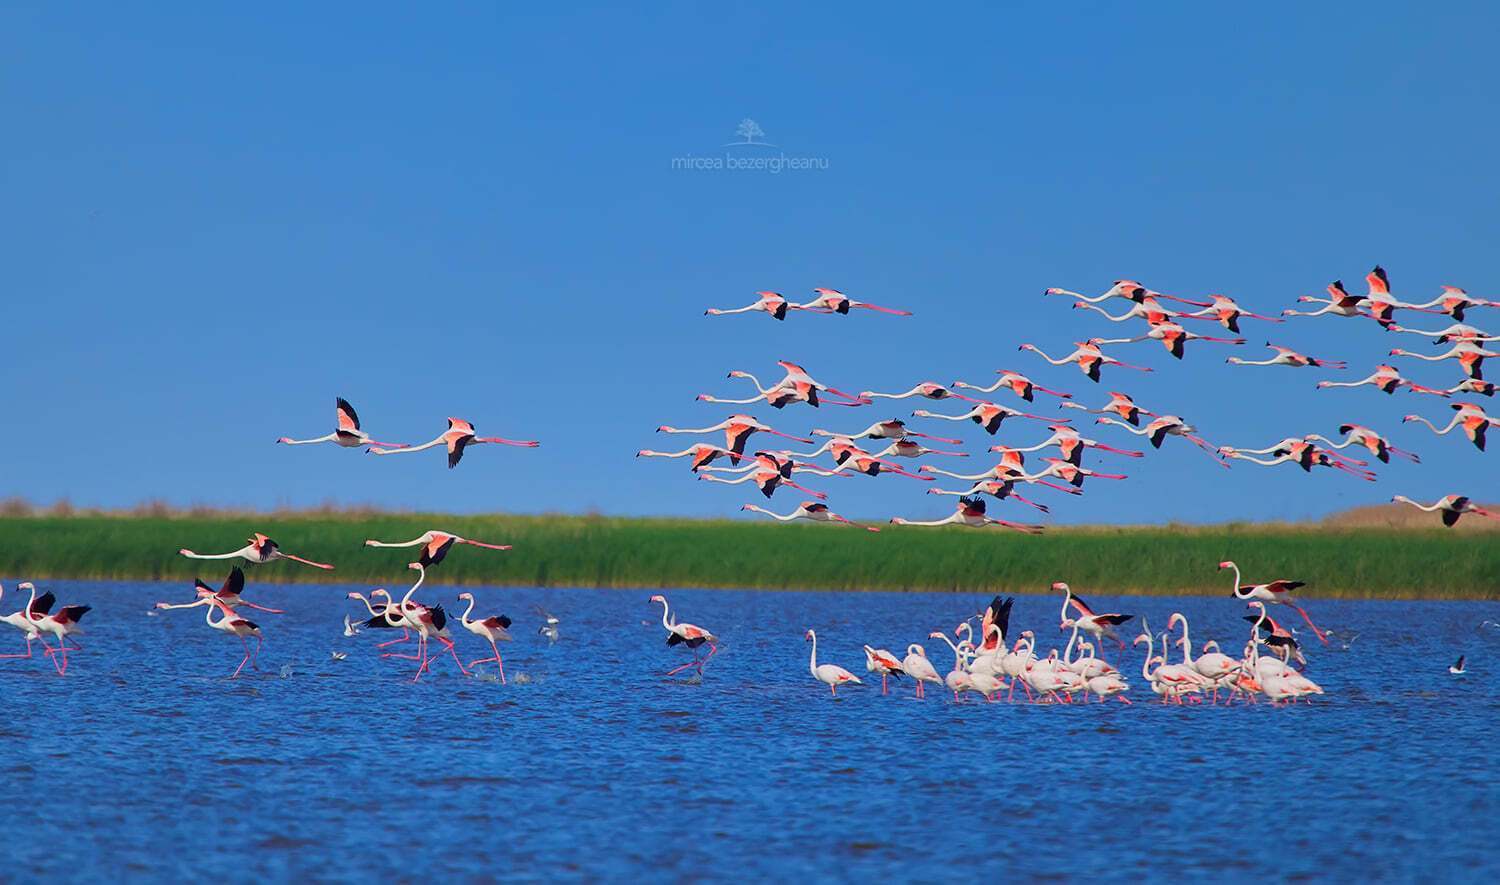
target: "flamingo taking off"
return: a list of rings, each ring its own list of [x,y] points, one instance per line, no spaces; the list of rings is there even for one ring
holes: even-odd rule
[[[1076,627],[1094,636],[1096,641],[1101,642],[1107,636],[1115,641],[1123,650],[1124,644],[1115,633],[1113,628],[1132,620],[1135,615],[1115,613],[1097,613],[1080,597],[1075,594],[1067,583],[1057,581],[1051,585],[1052,590],[1062,591],[1064,595],[1060,617],[1060,630],[1067,630]],[[1075,616],[1070,618],[1067,613],[1070,607],[1075,610]]]
[[[284,611],[265,607],[243,599],[242,595],[245,585],[245,574],[239,566],[235,566],[217,591],[212,588],[200,579],[195,579],[195,589],[201,597],[204,593],[210,594],[221,603],[233,610],[242,606],[273,614],[284,614]]]
[[[912,316],[910,311],[885,307],[852,299],[837,289],[815,287],[813,291],[817,297],[810,301],[797,306],[802,309],[831,312],[848,316],[851,309],[863,309],[901,316]]]
[[[319,563],[281,551],[278,543],[262,533],[257,532],[250,537],[246,546],[236,550],[221,554],[200,554],[186,548],[179,549],[179,554],[187,558],[203,560],[219,560],[241,558],[253,564],[263,564],[279,559],[283,559],[326,570],[331,570],[335,567],[331,564]]]
[[[1324,360],[1307,356],[1286,347],[1275,345],[1268,341],[1264,345],[1276,352],[1275,356],[1265,360],[1248,360],[1234,356],[1228,357],[1225,362],[1233,365],[1264,366],[1313,367],[1340,370],[1347,368],[1347,362]]]
[[[384,542],[371,539],[364,540],[364,546],[378,548],[401,548],[422,546],[418,561],[424,568],[434,566],[441,562],[457,543],[492,550],[507,551],[512,549],[511,545],[496,545],[467,539],[452,533],[435,530],[430,530],[409,541],[403,542]]]
[[[480,444],[501,444],[510,446],[535,448],[541,444],[537,441],[515,440],[499,437],[477,437],[474,425],[466,420],[453,417],[448,417],[448,428],[445,432],[429,442],[418,445],[392,449],[373,446],[366,451],[370,454],[386,455],[418,452],[441,445],[446,447],[449,469],[456,467],[468,446]]]
[[[671,618],[668,603],[663,595],[654,595],[649,598],[649,603],[659,603],[663,606],[662,625],[668,633],[666,643],[669,647],[685,643],[693,652],[693,660],[669,671],[665,675],[670,676],[689,668],[696,669],[701,677],[704,665],[716,654],[718,638],[706,629],[689,623],[680,623]],[[708,656],[700,659],[697,651],[706,643],[710,650]]]
[[[1326,635],[1311,621],[1309,614],[1295,600],[1294,591],[1306,586],[1305,582],[1280,579],[1262,584],[1241,584],[1241,571],[1234,561],[1224,561],[1217,564],[1219,570],[1232,569],[1234,574],[1232,593],[1234,597],[1243,601],[1258,600],[1269,603],[1286,605],[1297,611],[1322,642],[1327,645]]]
[[[1391,500],[1398,503],[1405,503],[1425,512],[1433,512],[1440,511],[1443,525],[1452,528],[1464,514],[1472,513],[1482,517],[1500,519],[1500,514],[1474,505],[1468,496],[1460,495],[1447,495],[1430,505],[1425,505],[1402,495],[1394,495]]]
[[[812,643],[812,648],[809,669],[813,678],[829,686],[832,694],[836,698],[836,690],[839,685],[851,683],[856,684],[863,684],[861,680],[840,666],[832,664],[825,664],[819,665],[817,661],[817,638],[814,630],[808,629],[805,635],[805,639]]]
[[[209,588],[201,586],[198,590],[199,599],[193,603],[182,604],[156,603],[155,608],[159,610],[182,609],[206,606],[204,623],[211,628],[242,639],[244,656],[229,678],[236,679],[248,662],[253,666],[262,646],[263,638],[260,626],[239,616]],[[253,650],[249,645],[248,639],[253,636],[258,641]],[[216,610],[222,615],[217,622],[212,619]]]
[[[350,403],[341,397],[336,397],[336,431],[321,437],[299,440],[286,437],[277,438],[276,442],[280,444],[295,445],[315,444],[331,442],[342,447],[355,448],[367,445],[375,445],[390,448],[405,448],[407,444],[381,442],[374,440],[367,434],[362,431],[358,415]]]
[[[858,523],[845,518],[830,510],[825,503],[813,501],[800,502],[795,510],[788,514],[779,514],[754,504],[743,505],[741,510],[761,513],[783,522],[802,520],[839,523],[864,529],[871,532],[880,532],[879,528]]]
[[[463,592],[458,595],[458,600],[467,600],[468,606],[462,614],[460,619],[463,627],[491,644],[493,657],[470,661],[467,666],[471,669],[477,664],[493,661],[497,664],[501,685],[506,684],[502,659],[496,643],[500,641],[512,641],[508,628],[512,623],[511,619],[504,615],[492,616],[479,620],[471,620],[470,616],[476,604],[474,595],[470,592]]]

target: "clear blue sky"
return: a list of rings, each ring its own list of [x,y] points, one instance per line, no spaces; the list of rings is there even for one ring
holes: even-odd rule
[[[921,380],[986,380],[1006,366],[1097,403],[1111,387],[1194,421],[1212,442],[1255,446],[1356,420],[1423,454],[1425,464],[1384,466],[1375,485],[1330,471],[1218,467],[1178,440],[1142,462],[1092,458],[1092,465],[1133,474],[1057,506],[1056,522],[1306,517],[1399,494],[1500,496],[1499,456],[1398,422],[1410,410],[1447,420],[1448,409],[1428,397],[1363,390],[1314,393],[1316,370],[1232,369],[1222,345],[1193,346],[1177,365],[1154,342],[1121,349],[1157,375],[1119,374],[1100,385],[1015,350],[1021,340],[1051,348],[1121,328],[1038,295],[1049,284],[1098,293],[1118,276],[1184,295],[1221,291],[1269,313],[1341,276],[1355,290],[1373,263],[1387,267],[1398,295],[1426,301],[1445,282],[1494,298],[1499,182],[1492,46],[1500,15],[1480,4],[1397,8],[1320,4],[1245,11],[1198,5],[965,6],[937,13],[762,2],[744,7],[664,5],[646,13],[583,7],[529,11],[498,3],[407,11],[365,4],[260,4],[253,8],[9,5],[0,15],[4,144],[5,433],[0,434],[0,494],[114,507],[144,499],[270,506],[335,500],[442,509],[708,515],[733,512],[758,494],[694,481],[681,462],[633,461],[636,448],[684,442],[651,433],[656,424],[710,425],[727,410],[693,401],[699,391],[740,392],[722,376],[735,367],[772,375],[781,356],[844,389],[899,389]],[[437,435],[449,413],[472,419],[482,432],[543,439],[542,450],[479,448],[451,473],[438,455],[377,459],[331,446],[284,449],[274,438],[327,433],[335,394],[352,399],[371,432],[417,442]],[[703,318],[705,306],[740,306],[766,287],[801,296],[820,285],[917,311],[917,317]],[[1247,321],[1246,335],[1348,360],[1359,378],[1394,344],[1371,323],[1322,318],[1275,328]],[[952,506],[905,479],[812,479],[846,515],[931,517]],[[782,172],[672,170],[672,157],[719,155],[747,116],[787,155],[826,158],[828,169]],[[930,402],[893,407],[754,412],[784,428],[853,427]],[[1457,368],[1401,361],[1402,370],[1424,383],[1456,383]],[[1046,431],[1017,421],[999,439],[1025,445]],[[976,453],[993,441],[972,424],[959,430]],[[1475,311],[1470,322],[1500,330],[1500,311]],[[781,491],[771,506],[788,510],[800,496]]]

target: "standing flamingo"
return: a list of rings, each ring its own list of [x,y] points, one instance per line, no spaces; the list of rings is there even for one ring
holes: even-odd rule
[[[1002,369],[996,372],[1000,377],[991,385],[987,387],[956,381],[950,386],[960,389],[971,389],[978,392],[991,393],[1003,388],[1007,389],[1027,402],[1033,402],[1036,390],[1063,399],[1072,399],[1072,394],[1049,389],[1036,384],[1030,378],[1013,371]]]
[[[1295,600],[1294,591],[1305,586],[1305,582],[1280,579],[1266,583],[1249,585],[1242,585],[1240,568],[1232,561],[1223,561],[1218,564],[1219,570],[1232,569],[1234,574],[1232,594],[1235,598],[1242,600],[1258,600],[1275,604],[1284,604],[1296,610],[1323,643],[1327,644],[1326,636],[1311,620],[1309,615]]]
[[[1488,518],[1500,519],[1500,514],[1474,505],[1468,496],[1460,495],[1447,495],[1430,505],[1425,505],[1401,495],[1392,496],[1392,502],[1405,503],[1425,512],[1441,511],[1443,525],[1450,528],[1456,524],[1462,515],[1471,513]]]
[[[880,673],[882,680],[882,696],[888,694],[888,678],[893,675],[899,678],[905,674],[903,664],[890,651],[883,649],[876,649],[868,645],[863,645],[867,663],[867,671]]]
[[[468,600],[468,606],[460,617],[463,627],[491,644],[493,657],[477,659],[469,662],[467,666],[472,669],[475,665],[492,661],[496,663],[502,685],[506,684],[502,658],[496,645],[497,641],[512,641],[508,628],[512,623],[511,619],[504,615],[492,616],[479,620],[469,620],[476,603],[475,598],[471,592],[459,593],[458,600]]]
[[[812,644],[809,670],[813,678],[829,686],[832,695],[836,697],[836,690],[839,685],[851,683],[856,684],[863,684],[860,679],[838,665],[817,663],[817,638],[814,630],[808,629],[804,638]]]
[[[1326,368],[1340,370],[1347,368],[1347,362],[1325,360],[1307,356],[1286,347],[1275,345],[1268,341],[1264,345],[1276,352],[1276,356],[1263,360],[1248,360],[1235,356],[1227,357],[1226,363],[1234,365],[1257,366],[1284,366],[1301,368],[1308,367]]]
[[[498,437],[477,437],[474,425],[466,420],[453,417],[448,417],[448,430],[429,442],[418,445],[394,449],[375,446],[366,450],[369,454],[386,455],[418,452],[441,445],[446,447],[448,467],[452,469],[460,462],[467,447],[471,445],[484,444],[499,444],[521,447],[537,447],[541,444],[536,441],[515,440]]]
[[[942,519],[926,521],[910,520],[898,517],[890,519],[892,525],[920,526],[963,525],[978,528],[990,526],[998,526],[1015,530],[1030,534],[1040,534],[1044,530],[1042,526],[1017,523],[993,518],[986,515],[986,504],[982,498],[971,496],[959,497],[954,513]]]
[[[430,530],[409,541],[403,542],[384,542],[371,539],[364,540],[364,546],[379,548],[401,548],[422,546],[418,561],[424,568],[432,567],[443,561],[455,544],[462,544],[491,550],[506,551],[513,549],[511,545],[496,545],[467,539],[452,533],[435,530]]]
[[[740,510],[759,512],[779,521],[786,522],[801,519],[812,521],[840,523],[864,529],[871,532],[880,532],[878,527],[864,525],[847,519],[829,510],[826,504],[813,501],[805,501],[800,503],[794,511],[785,515],[779,514],[754,504],[744,504]]]
[[[279,559],[284,559],[326,570],[332,570],[334,565],[315,562],[281,551],[278,543],[264,534],[257,532],[250,537],[245,547],[224,554],[198,554],[186,548],[179,549],[179,554],[188,558],[203,560],[218,560],[242,558],[253,564],[263,564]]]
[[[277,438],[276,442],[280,444],[294,445],[315,444],[329,442],[348,448],[355,448],[367,445],[375,445],[390,448],[405,448],[406,444],[381,442],[374,440],[367,434],[362,431],[358,415],[348,401],[340,397],[336,397],[336,419],[337,429],[328,435],[310,439],[299,440],[286,437]]]
[[[53,651],[42,638],[35,624],[36,620],[46,615],[55,599],[50,592],[44,595],[39,602],[34,584],[26,581],[16,586],[19,592],[29,591],[30,597],[26,605],[12,614],[0,617],[0,622],[4,622],[21,631],[26,641],[26,652],[22,654],[8,654],[0,655],[0,659],[32,658],[32,641],[40,640],[49,654]],[[4,587],[0,584],[0,599],[4,594]]]
[[[1425,424],[1438,435],[1445,435],[1457,427],[1461,427],[1466,436],[1475,447],[1481,451],[1485,450],[1488,429],[1492,426],[1500,425],[1500,420],[1487,415],[1480,406],[1470,403],[1453,403],[1449,405],[1456,413],[1448,425],[1440,429],[1426,418],[1416,415],[1408,415],[1403,418],[1403,423],[1412,422]]]
[[[1416,384],[1402,377],[1395,367],[1385,364],[1377,365],[1375,373],[1363,379],[1351,382],[1319,381],[1316,386],[1318,389],[1333,388],[1352,388],[1367,385],[1374,386],[1389,396],[1402,386],[1408,387],[1412,392],[1448,397],[1446,392]]]
[[[1098,384],[1100,379],[1102,366],[1109,365],[1146,372],[1153,372],[1150,368],[1126,363],[1104,354],[1100,348],[1100,339],[1089,339],[1081,342],[1075,342],[1075,350],[1068,355],[1055,359],[1049,356],[1034,345],[1027,343],[1019,345],[1019,350],[1028,350],[1036,353],[1052,365],[1064,365],[1074,363],[1091,380]]]
[[[818,297],[797,307],[804,309],[826,311],[844,315],[848,315],[851,309],[863,309],[901,316],[912,316],[910,311],[889,308],[851,299],[839,290],[815,287],[813,291]]]
[[[926,655],[925,649],[919,644],[910,644],[907,648],[907,654],[901,663],[904,672],[913,679],[916,697],[920,699],[925,697],[924,683],[931,682],[939,685],[943,684],[943,680],[938,674]]]
[[[705,664],[716,654],[718,639],[714,634],[696,625],[678,622],[670,618],[670,612],[667,600],[661,595],[652,595],[648,601],[652,603],[659,603],[663,606],[662,623],[668,634],[666,643],[669,647],[685,643],[693,652],[693,660],[667,672],[665,676],[671,676],[686,669],[695,668],[701,676]],[[697,650],[706,643],[710,650],[707,657],[700,659]]]

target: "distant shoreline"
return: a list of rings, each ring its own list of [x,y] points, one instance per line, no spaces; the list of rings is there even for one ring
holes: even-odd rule
[[[1239,561],[1247,580],[1296,579],[1308,582],[1307,595],[1315,598],[1500,599],[1500,537],[1493,532],[1301,524],[1228,524],[1205,526],[1058,527],[1036,537],[1001,530],[890,528],[875,534],[845,527],[717,520],[575,516],[480,516],[363,512],[355,514],[0,516],[0,574],[11,580],[221,580],[234,562],[195,561],[176,555],[180,547],[220,553],[240,547],[253,530],[268,533],[289,552],[338,566],[332,573],[283,561],[247,569],[251,583],[350,583],[377,586],[405,583],[414,550],[364,548],[363,539],[406,540],[435,527],[487,542],[515,545],[509,553],[459,547],[433,573],[441,583],[588,588],[701,587],[705,588],[1045,593],[1053,580],[1068,581],[1080,594],[1228,595],[1231,577],[1215,568],[1223,558]]]

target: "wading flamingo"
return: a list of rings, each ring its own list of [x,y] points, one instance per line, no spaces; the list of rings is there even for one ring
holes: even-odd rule
[[[540,445],[537,441],[514,440],[500,437],[477,437],[474,425],[465,420],[449,416],[447,431],[427,443],[395,449],[391,449],[374,446],[366,450],[371,455],[386,455],[418,452],[439,446],[446,446],[448,467],[452,469],[460,462],[467,447],[471,445],[484,444],[501,444],[511,446],[536,448]]]
[[[203,560],[220,560],[241,558],[253,564],[263,564],[279,559],[283,559],[326,570],[332,570],[334,565],[315,562],[281,551],[277,542],[262,533],[255,533],[249,539],[245,547],[224,554],[200,554],[185,548],[178,550],[179,554],[187,558]]]
[[[1235,356],[1228,357],[1225,362],[1232,365],[1257,366],[1284,366],[1301,368],[1308,367],[1326,368],[1336,370],[1347,369],[1347,362],[1326,360],[1310,357],[1285,347],[1273,344],[1268,341],[1264,345],[1276,352],[1275,356],[1265,360],[1248,360]]]
[[[1042,526],[1017,523],[986,516],[986,504],[982,498],[971,496],[959,497],[954,513],[942,519],[926,521],[910,520],[895,516],[889,521],[894,525],[917,526],[930,526],[963,525],[978,528],[990,526],[998,526],[1031,534],[1040,534],[1045,530]]]
[[[665,675],[670,676],[687,669],[696,669],[701,677],[704,665],[717,653],[718,638],[706,629],[693,624],[677,622],[671,618],[668,603],[663,595],[652,595],[648,602],[661,604],[663,608],[662,617],[662,625],[668,633],[666,643],[669,647],[685,643],[693,652],[693,660],[669,671]],[[699,648],[706,644],[710,647],[708,656],[700,659],[698,655]]]
[[[29,591],[30,597],[26,605],[22,609],[0,618],[0,622],[6,623],[21,631],[26,641],[26,652],[22,654],[8,654],[0,655],[0,659],[32,658],[32,642],[40,639],[49,654],[53,650],[43,641],[34,621],[38,618],[46,615],[55,599],[50,592],[38,600],[35,585],[27,581],[17,585],[18,592]],[[0,599],[4,594],[4,587],[0,584]]]
[[[924,684],[930,682],[935,684],[942,685],[943,681],[927,657],[924,647],[919,644],[910,644],[907,649],[907,654],[902,662],[902,670],[914,680],[916,698],[925,698]]]
[[[1321,641],[1327,645],[1326,635],[1311,621],[1309,614],[1295,601],[1294,591],[1305,586],[1305,582],[1280,579],[1271,582],[1259,584],[1241,584],[1241,571],[1234,561],[1223,561],[1218,564],[1219,570],[1232,569],[1234,574],[1232,593],[1234,597],[1243,601],[1256,600],[1269,603],[1286,605],[1299,613]]]
[[[1425,424],[1438,435],[1445,435],[1456,428],[1461,428],[1472,444],[1481,451],[1485,450],[1488,429],[1492,426],[1500,425],[1500,420],[1487,415],[1480,406],[1470,403],[1453,403],[1449,405],[1456,413],[1448,425],[1440,429],[1426,418],[1416,415],[1408,415],[1403,418],[1403,423],[1413,422]]]
[[[1063,357],[1054,359],[1034,345],[1027,343],[1019,345],[1020,350],[1034,352],[1050,364],[1057,365],[1075,364],[1092,381],[1099,383],[1102,365],[1111,365],[1146,372],[1153,372],[1150,368],[1126,363],[1104,354],[1100,348],[1098,339],[1089,339],[1081,342],[1075,342],[1075,350]]]
[[[459,600],[467,600],[468,604],[460,619],[463,627],[491,644],[493,657],[477,659],[469,662],[467,666],[471,668],[478,664],[492,661],[496,663],[502,685],[506,684],[502,658],[498,650],[496,642],[513,640],[507,629],[512,623],[511,619],[504,615],[492,616],[479,620],[469,620],[476,603],[475,598],[471,592],[463,592],[458,595]]]
[[[864,644],[868,672],[878,672],[882,679],[882,696],[888,694],[888,677],[893,676],[899,678],[906,674],[902,664],[890,651],[883,649],[876,649]]]
[[[919,409],[912,412],[912,416],[953,421],[963,421],[970,420],[979,425],[990,435],[995,435],[1005,419],[1015,417],[1043,421],[1057,420],[1048,417],[1023,412],[986,401],[980,401],[968,412],[958,415],[947,415]]]
[[[963,649],[956,645],[942,631],[934,631],[929,634],[929,638],[937,638],[943,640],[954,651],[955,661],[953,668],[944,678],[944,684],[953,694],[955,702],[960,699],[960,693],[972,689],[970,675],[964,665],[964,654]]]
[[[814,501],[803,501],[791,513],[784,515],[776,513],[754,504],[743,505],[741,510],[761,513],[779,521],[786,522],[802,519],[811,521],[840,523],[864,529],[871,532],[880,532],[878,527],[865,525],[849,520],[829,510],[826,504]]]
[[[455,544],[462,544],[492,550],[507,551],[512,549],[511,545],[497,545],[466,539],[455,534],[436,530],[430,530],[407,542],[386,542],[370,539],[364,540],[364,546],[378,548],[401,548],[422,546],[418,561],[424,568],[432,567],[443,561]]]
[[[382,442],[374,440],[367,434],[362,431],[358,415],[348,401],[340,397],[336,397],[336,417],[337,429],[328,435],[310,439],[299,440],[286,437],[277,438],[276,442],[280,444],[295,445],[315,444],[331,442],[343,447],[352,448],[373,445],[389,448],[405,448],[407,444]]]
[[[863,684],[861,680],[843,668],[833,664],[826,664],[818,665],[817,660],[817,638],[814,630],[808,629],[804,638],[812,644],[809,671],[815,679],[829,686],[832,695],[836,697],[836,690],[839,685],[851,683],[856,684]]]
[[[818,296],[810,301],[797,306],[802,309],[831,312],[848,316],[851,309],[863,309],[901,316],[912,316],[910,311],[889,308],[851,299],[837,289],[815,287],[813,291]]]
[[[1368,427],[1350,423],[1339,425],[1339,433],[1344,434],[1345,438],[1342,442],[1336,443],[1318,434],[1309,434],[1304,439],[1320,441],[1332,449],[1343,449],[1353,445],[1361,445],[1382,463],[1389,463],[1391,454],[1400,456],[1416,463],[1420,463],[1420,457],[1414,453],[1394,447],[1383,437]]]
[[[1139,426],[1140,416],[1155,417],[1155,413],[1139,408],[1128,394],[1117,392],[1110,392],[1110,401],[1101,409],[1090,409],[1078,403],[1068,402],[1061,403],[1059,407],[1082,410],[1089,414],[1118,416],[1134,426]]]
[[[1179,622],[1182,628],[1182,637],[1176,642],[1183,650],[1183,664],[1191,668],[1203,676],[1214,681],[1214,702],[1216,703],[1220,685],[1233,679],[1240,671],[1241,663],[1217,651],[1206,651],[1200,656],[1194,659],[1187,617],[1178,612],[1173,612],[1168,621],[1167,630],[1171,631]]]
[[[1063,399],[1072,399],[1072,394],[1049,389],[1036,384],[1030,378],[1013,371],[1002,369],[996,372],[1000,377],[991,385],[987,387],[956,381],[950,386],[959,389],[971,389],[978,392],[989,393],[1005,388],[1027,402],[1033,402],[1036,390]]]
[[[732,460],[736,463],[745,450],[746,444],[751,435],[758,432],[781,437],[795,441],[810,444],[812,440],[783,433],[763,424],[752,416],[740,414],[731,416],[718,424],[703,428],[677,428],[665,425],[659,426],[656,432],[674,434],[699,434],[723,431],[725,435],[725,449],[733,455]]]
[[[1392,502],[1405,503],[1425,512],[1441,511],[1442,523],[1449,528],[1455,525],[1462,515],[1470,513],[1489,518],[1500,519],[1500,514],[1474,505],[1468,496],[1460,495],[1447,495],[1430,505],[1425,505],[1401,495],[1392,496]]]
[[[1319,381],[1316,386],[1318,389],[1333,388],[1351,388],[1367,385],[1374,386],[1388,395],[1392,394],[1401,387],[1407,387],[1413,392],[1448,397],[1447,392],[1416,384],[1402,377],[1395,367],[1385,364],[1377,365],[1375,373],[1363,379],[1351,382]]]

